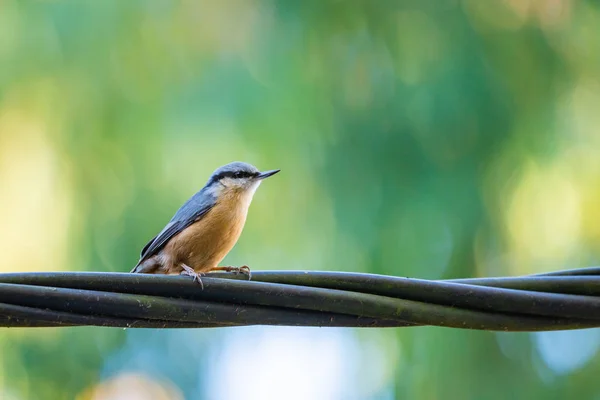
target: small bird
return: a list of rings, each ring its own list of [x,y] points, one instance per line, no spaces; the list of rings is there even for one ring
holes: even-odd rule
[[[217,266],[235,245],[244,227],[248,210],[255,192],[262,180],[279,172],[280,170],[260,172],[255,166],[242,162],[232,162],[215,170],[204,187],[189,199],[175,214],[159,234],[147,243],[141,252],[140,258],[132,273],[169,274],[188,275],[203,286],[200,276],[211,271],[241,272],[250,275],[250,269],[246,267]]]

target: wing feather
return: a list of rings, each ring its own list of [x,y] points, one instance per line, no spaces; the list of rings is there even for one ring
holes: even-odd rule
[[[216,198],[204,188],[187,201],[176,213],[173,217],[160,233],[147,243],[142,250],[140,255],[140,259],[132,272],[142,263],[159,252],[168,242],[168,241],[208,213],[214,206],[216,202]]]

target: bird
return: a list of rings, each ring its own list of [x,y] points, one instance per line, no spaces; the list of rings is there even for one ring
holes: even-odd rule
[[[205,185],[182,205],[162,230],[143,247],[139,260],[130,273],[182,275],[190,276],[204,288],[200,276],[213,271],[222,271],[244,273],[250,277],[250,267],[218,266],[235,245],[241,235],[254,194],[263,180],[278,173],[279,169],[262,172],[254,166],[245,162],[235,161],[220,167],[214,171]]]

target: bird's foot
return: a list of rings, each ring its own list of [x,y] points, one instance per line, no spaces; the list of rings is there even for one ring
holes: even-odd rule
[[[240,273],[244,274],[248,276],[248,280],[251,280],[251,271],[249,267],[245,265],[240,267],[228,266],[221,266],[215,267],[209,270],[210,271],[219,271],[232,272],[237,274]]]
[[[189,276],[193,277],[193,281],[199,283],[201,287],[201,289],[204,289],[203,283],[200,277],[201,276],[205,274],[196,272],[193,268],[190,267],[185,264],[180,264],[183,269],[180,274],[180,275]]]

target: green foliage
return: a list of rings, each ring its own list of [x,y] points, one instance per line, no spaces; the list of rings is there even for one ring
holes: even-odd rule
[[[282,168],[282,173],[262,185],[254,200],[243,236],[225,262],[257,269],[301,269],[362,271],[431,279],[532,273],[593,264],[600,257],[600,167],[598,126],[600,101],[600,10],[595,2],[466,1],[461,2],[359,1],[115,1],[89,2],[0,2],[0,232],[1,271],[68,270],[127,271],[136,263],[140,248],[163,226],[180,204],[202,186],[214,168],[234,160],[244,160],[265,169]],[[546,365],[536,336],[512,335],[508,342],[490,333],[418,328],[357,333],[357,341],[369,336],[382,346],[398,342],[403,351],[387,355],[388,379],[375,396],[393,393],[400,398],[592,398],[599,365],[589,360],[561,376]],[[0,397],[57,399],[89,396],[89,388],[111,376],[108,359],[129,341],[130,332],[95,328],[10,330],[1,332]],[[194,376],[203,375],[208,358],[183,355],[191,378],[154,370],[149,373],[174,382],[187,397],[207,395],[193,390]],[[228,345],[217,330],[190,333],[201,347]],[[170,332],[135,332],[140,341],[163,334],[158,346],[166,346]],[[154,363],[172,356],[166,350],[153,352]],[[362,380],[352,379],[357,394]]]

